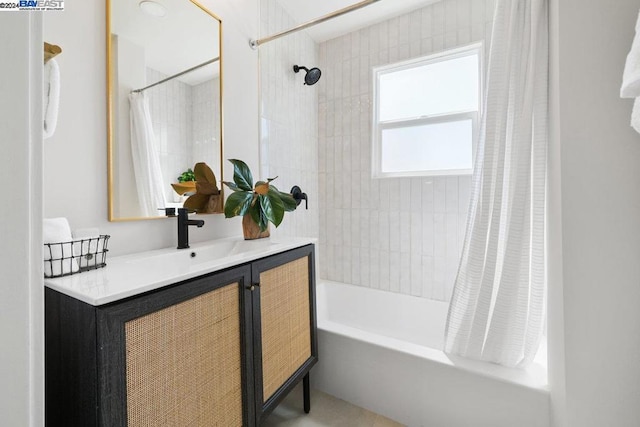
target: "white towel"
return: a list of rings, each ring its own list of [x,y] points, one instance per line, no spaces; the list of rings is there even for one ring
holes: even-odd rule
[[[51,137],[55,131],[58,117],[60,86],[60,76],[59,67],[55,59],[50,59],[44,66],[43,108],[44,116],[44,129],[43,138],[46,139]]]
[[[631,118],[631,125],[636,131],[640,133],[640,50],[640,13],[635,28],[636,33],[629,53],[627,57],[623,74],[623,80],[620,92],[621,98],[636,98]]]
[[[43,238],[45,244],[53,244],[49,246],[45,246],[44,257],[44,263],[45,273],[46,277],[57,276],[76,272],[80,269],[75,258],[72,258],[73,254],[72,236],[69,224],[66,218],[53,218],[51,219],[44,219],[43,228]]]
[[[78,229],[73,232],[74,248],[74,253],[79,256],[79,264],[80,268],[91,267],[96,266],[98,262],[101,262],[101,258],[97,255],[103,253],[104,245],[99,242],[100,233],[98,228],[87,228],[85,229]]]
[[[640,97],[638,97],[637,99],[636,97],[634,104],[631,117],[631,125],[633,129],[640,133]]]

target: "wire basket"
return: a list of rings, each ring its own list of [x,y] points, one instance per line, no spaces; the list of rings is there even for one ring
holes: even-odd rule
[[[67,276],[101,268],[106,266],[107,245],[110,235],[101,235],[97,237],[74,240],[69,242],[49,243],[44,243],[44,278],[51,278]]]

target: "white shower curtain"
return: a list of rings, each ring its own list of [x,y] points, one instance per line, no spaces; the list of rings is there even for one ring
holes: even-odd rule
[[[473,178],[473,189],[464,247],[447,320],[445,349],[448,353],[513,367],[527,365],[535,357],[544,330],[546,314],[545,233],[545,202],[548,107],[548,0],[497,0],[489,59],[484,113]]]
[[[129,95],[130,105],[131,139],[131,145],[136,185],[141,211],[141,216],[159,216],[158,208],[166,207],[166,200],[163,187],[165,182],[163,178],[153,129],[147,99],[144,93],[132,93]]]

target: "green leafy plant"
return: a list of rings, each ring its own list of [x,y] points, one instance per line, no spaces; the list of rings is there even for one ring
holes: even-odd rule
[[[179,183],[190,181],[196,181],[196,177],[194,172],[190,167],[189,169],[181,174],[177,179]]]
[[[252,174],[249,168],[243,161],[235,159],[228,159],[234,166],[234,182],[222,182],[234,192],[227,199],[224,210],[226,218],[249,214],[262,231],[267,230],[269,221],[278,227],[282,221],[285,213],[295,210],[297,206],[295,199],[290,194],[279,191],[271,182],[277,178],[270,178],[266,181],[258,181],[254,187]]]

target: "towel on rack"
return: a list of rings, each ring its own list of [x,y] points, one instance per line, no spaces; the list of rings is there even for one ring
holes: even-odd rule
[[[639,97],[635,99],[632,112],[631,119],[631,127],[639,133],[640,133],[640,97]]]
[[[98,228],[87,228],[85,229],[78,229],[73,232],[73,236],[74,254],[79,256],[79,267],[82,268],[95,266],[98,261],[98,254],[102,253],[104,249],[104,244],[99,241],[100,234]]]
[[[631,119],[631,125],[636,131],[640,133],[640,13],[636,23],[635,32],[635,36],[629,53],[627,57],[623,74],[623,80],[620,92],[621,98],[635,98]]]
[[[72,240],[72,236],[69,224],[67,218],[55,218],[47,219],[45,218],[43,224],[43,239],[45,244],[52,244],[45,247],[44,254],[44,269],[45,275],[49,277],[78,272],[79,268],[77,261],[74,257]]]
[[[60,76],[59,67],[55,59],[50,59],[44,66],[43,106],[44,118],[43,138],[46,139],[51,137],[55,131],[57,123],[59,106],[60,86]]]
[[[629,53],[627,56],[623,76],[623,80],[620,92],[622,98],[635,98],[640,96],[640,14],[639,14],[635,29],[636,33]]]

